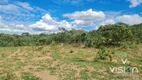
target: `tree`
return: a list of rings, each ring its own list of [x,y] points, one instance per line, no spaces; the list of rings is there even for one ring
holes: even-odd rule
[[[120,44],[122,42],[128,41],[132,38],[132,34],[131,27],[127,25],[115,24],[113,25],[108,25],[102,26],[96,31],[102,36],[101,40],[102,38],[102,43],[104,43],[104,45],[113,45]]]
[[[131,29],[133,34],[133,41],[134,39],[137,43],[141,43],[142,41],[142,22],[141,24],[133,25]]]
[[[27,32],[23,33],[22,32],[22,36],[29,36],[31,35]]]

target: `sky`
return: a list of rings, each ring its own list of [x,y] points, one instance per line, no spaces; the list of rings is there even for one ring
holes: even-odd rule
[[[55,33],[60,32],[58,28],[64,28],[68,30],[75,29],[80,30],[80,29],[88,31],[95,30],[97,30],[100,26],[101,25],[113,24],[121,22],[125,23],[129,25],[139,24],[142,23],[142,0],[0,0],[0,33],[13,34],[20,34],[25,32],[29,32],[30,34],[51,33]]]

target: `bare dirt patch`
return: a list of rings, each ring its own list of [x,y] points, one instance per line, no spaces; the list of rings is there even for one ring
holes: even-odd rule
[[[36,72],[34,73],[36,76],[41,78],[41,80],[58,80],[58,77],[54,75],[52,75],[47,71],[42,71],[40,72]]]

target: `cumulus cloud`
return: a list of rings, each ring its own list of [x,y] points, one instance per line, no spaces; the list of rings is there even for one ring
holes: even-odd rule
[[[95,11],[94,11],[91,9],[84,11],[77,11],[73,13],[68,14],[64,14],[63,16],[68,18],[72,20],[73,20],[72,25],[78,28],[79,27],[87,27],[91,26],[91,27],[95,25],[97,23],[105,19],[105,14],[101,11],[97,11],[99,12]]]
[[[83,26],[87,26],[92,24],[92,21],[88,21],[80,20],[75,20],[71,23],[75,26],[81,26],[79,27]]]
[[[13,34],[20,34],[24,32],[28,32],[31,33],[31,29],[30,28],[25,26],[26,25],[20,24],[9,23],[3,22],[1,15],[0,17],[0,33],[4,33]]]
[[[142,16],[137,15],[139,14],[136,14],[132,15],[127,15],[119,16],[116,18],[118,22],[126,23],[127,24],[132,25],[142,23]]]
[[[63,20],[57,21],[59,20],[57,20],[49,14],[45,14],[45,15],[41,17],[41,19],[33,23],[33,22],[27,25],[23,24],[16,23],[11,24],[8,20],[10,20],[15,21],[14,16],[18,17],[17,18],[16,20],[18,21],[22,20],[24,21],[28,21],[23,19],[27,19],[31,18],[31,16],[35,17],[35,15],[31,13],[38,12],[39,10],[39,13],[46,12],[45,10],[38,7],[34,7],[27,3],[19,2],[17,2],[13,4],[1,4],[0,7],[0,12],[6,14],[7,15],[5,17],[5,15],[0,16],[0,32],[9,33],[21,33],[26,32],[39,34],[40,33],[46,32],[47,33],[55,33],[60,32],[59,29],[60,28],[66,28],[67,30],[71,30],[72,28],[79,29],[87,29],[92,30],[97,29],[100,25],[115,24],[116,22],[116,21],[125,23],[130,25],[142,23],[142,16],[138,15],[139,14],[129,15],[124,15],[120,16],[120,13],[122,12],[109,12],[95,11],[91,9],[83,11],[76,11],[72,13],[63,14],[63,17],[69,18],[70,20],[71,21]],[[1,21],[6,21],[6,23],[5,23]],[[90,1],[92,0],[88,0],[86,1]],[[11,14],[9,15],[8,16],[7,14]],[[34,19],[33,17],[32,20]],[[66,0],[62,0],[64,1]],[[38,16],[37,14],[36,16]],[[2,20],[3,19],[5,20]]]
[[[86,11],[79,11],[81,12],[78,11],[71,14],[65,14],[62,16],[67,17],[73,20],[82,20],[93,21],[97,21],[101,20],[105,18],[105,14],[101,11],[97,12],[92,10],[93,9],[90,9]]]
[[[0,23],[0,32],[3,33],[16,34],[20,34],[24,32],[31,32],[29,30],[31,29],[27,28],[22,24],[8,24],[1,22]]]
[[[115,20],[111,19],[108,19],[104,21],[101,25],[106,25],[111,24],[115,24]]]
[[[142,4],[142,0],[129,0],[131,4],[129,7],[131,7],[129,8],[135,7],[141,4]]]
[[[73,27],[72,26],[69,22],[65,21],[67,20],[57,21],[54,19],[48,14],[44,15],[40,21],[38,21],[34,24],[30,25],[30,28],[34,29],[32,30],[34,31],[41,32],[45,32],[46,31],[48,33],[56,33],[60,31],[58,29],[62,27],[63,28],[65,28],[69,30]]]

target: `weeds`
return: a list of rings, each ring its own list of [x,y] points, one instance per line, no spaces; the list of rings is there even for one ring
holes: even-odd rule
[[[18,80],[15,74],[8,72],[4,78],[3,76],[3,80]]]
[[[75,51],[71,50],[70,51],[69,53],[73,53]]]
[[[26,72],[22,72],[21,74],[23,79],[26,80],[42,80],[40,78],[33,75],[33,74]]]
[[[112,55],[111,55],[109,50],[105,48],[103,48],[99,50],[95,58],[95,60],[99,60],[97,59],[103,60],[110,59],[108,60],[112,61]],[[115,53],[113,52],[112,52],[113,54]]]
[[[0,69],[2,73],[1,75],[0,73],[0,80],[21,80],[19,79],[26,80],[41,80],[40,78],[29,72],[33,71],[34,74],[34,72],[49,71],[51,76],[52,75],[58,76],[59,80],[104,80],[119,79],[117,80],[126,79],[131,76],[127,75],[110,74],[108,70],[108,72],[105,72],[109,66],[119,66],[123,64],[108,62],[104,61],[107,60],[111,61],[114,57],[118,58],[120,54],[114,54],[117,53],[122,52],[123,50],[116,47],[117,48],[101,48],[98,52],[98,49],[81,48],[71,47],[66,45],[64,46],[57,46],[57,44],[53,42],[54,43],[47,47],[45,47],[47,46],[37,47],[35,48],[39,51],[36,51],[29,47],[24,47],[20,48],[20,52],[17,52],[18,55],[14,54],[11,58],[8,58],[9,55],[15,52],[16,51],[10,52],[12,51],[7,48],[7,52],[6,52],[2,49],[1,48],[0,55],[0,61],[1,65]],[[138,68],[140,72],[142,69],[142,67],[138,64],[141,64],[142,60],[140,59],[142,58],[140,53],[141,49],[137,49],[137,54],[128,54],[131,56],[130,59],[130,60],[133,65],[134,66],[138,67]],[[22,72],[21,75],[22,76],[16,76],[14,73],[18,71],[18,73],[22,71],[20,70],[24,71],[28,71],[26,72]],[[96,61],[97,62],[88,61],[91,59],[92,61],[92,57],[95,53],[96,57],[95,55],[95,60],[98,60],[98,62]],[[136,48],[131,48],[133,49],[128,49],[127,53],[128,52],[134,53],[134,52]],[[131,68],[126,68],[126,72],[131,72],[130,69]],[[29,65],[33,66],[31,67],[25,67]],[[49,56],[49,58],[51,57],[53,59],[48,59]],[[54,49],[55,50],[50,50],[50,49]],[[99,62],[99,60],[101,61],[103,62]],[[141,76],[141,72],[139,73]],[[64,49],[63,50],[63,51],[60,50]],[[34,50],[34,55],[33,53]],[[57,49],[58,47],[58,51]],[[22,52],[21,50],[22,48]],[[47,59],[46,57],[47,55]]]
[[[54,41],[53,40],[51,44],[50,44],[52,48],[56,47],[57,45],[58,44]]]

